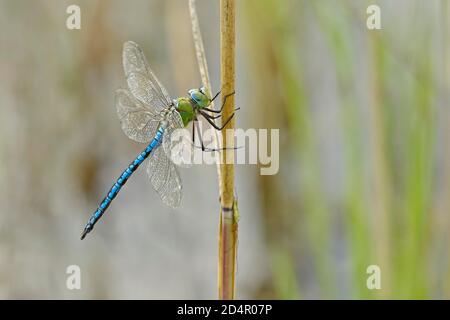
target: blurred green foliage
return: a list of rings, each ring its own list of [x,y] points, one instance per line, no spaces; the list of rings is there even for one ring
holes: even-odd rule
[[[381,8],[382,30],[369,31],[366,27],[366,7],[373,2],[355,1],[264,1],[246,1],[243,5],[247,55],[252,57],[252,81],[260,94],[255,97],[266,126],[281,129],[282,140],[281,171],[277,177],[261,177],[267,236],[271,245],[272,281],[261,289],[265,293],[272,288],[275,295],[280,298],[448,298],[449,209],[448,152],[448,120],[448,78],[449,40],[444,31],[448,24],[448,5],[446,1],[432,3],[417,0],[403,2],[375,1]],[[381,266],[382,290],[369,290],[366,285],[367,267],[373,264]],[[324,148],[331,148],[338,164],[332,168],[341,172],[328,177],[323,166]],[[325,140],[316,116],[322,112],[331,128]],[[317,95],[329,96],[330,105],[319,105]],[[328,139],[326,146],[320,145]]]

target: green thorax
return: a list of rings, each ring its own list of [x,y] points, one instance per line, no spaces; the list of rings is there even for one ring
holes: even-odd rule
[[[175,101],[177,110],[180,114],[183,121],[184,126],[187,126],[189,122],[194,120],[196,118],[196,114],[198,110],[208,107],[212,101],[210,93],[208,89],[204,87],[197,89],[192,89],[188,91],[190,98],[179,98]]]
[[[176,99],[176,108],[180,115],[182,119],[184,126],[187,126],[189,122],[190,122],[195,119],[195,113],[193,104],[191,99],[185,97],[181,97],[181,98]]]

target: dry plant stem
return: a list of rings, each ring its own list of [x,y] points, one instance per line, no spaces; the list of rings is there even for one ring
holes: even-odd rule
[[[219,164],[225,163],[225,159],[234,159],[234,150],[225,150],[220,153],[216,153],[216,160],[222,160],[217,162],[221,208],[220,214],[219,239],[218,280],[219,299],[234,299],[235,293],[235,284],[238,222],[238,215],[237,203],[234,196],[234,167],[232,163],[228,164]],[[228,0],[220,2],[221,62],[222,104],[226,95],[234,92],[235,74],[234,60],[235,54],[235,2]],[[201,33],[195,7],[195,0],[190,0],[189,5],[194,42],[198,64],[203,85],[208,88],[212,92]],[[225,105],[222,118],[227,119],[234,111],[234,96],[229,96]],[[215,135],[214,140],[216,147],[223,146],[229,148],[234,147],[234,139],[227,139],[227,133],[221,136],[222,142],[219,146],[219,138]],[[228,133],[230,137],[234,136],[234,118],[226,127]],[[222,159],[217,158],[222,155]]]
[[[235,293],[236,260],[237,250],[238,222],[237,205],[234,195],[234,166],[233,162],[234,156],[234,130],[235,122],[233,118],[225,129],[225,134],[222,134],[222,145],[227,148],[222,154],[221,171],[221,205],[220,224],[219,247],[219,299],[234,299]],[[224,97],[235,92],[235,0],[220,0],[220,17],[221,82],[222,103],[224,103]],[[223,119],[227,119],[234,113],[234,95],[230,95],[226,101],[223,112]]]
[[[204,47],[199,24],[197,13],[196,14],[195,0],[189,0],[189,6],[191,21],[193,36],[194,43],[199,70],[203,86],[204,86],[210,90],[210,92],[213,92],[211,86],[207,64]],[[219,153],[215,153],[217,168],[217,172],[219,181],[221,180],[221,177]],[[217,132],[214,133],[213,140],[216,149],[220,148],[219,147],[219,140]],[[214,109],[214,104],[215,103],[211,102],[210,108]],[[218,193],[222,194],[222,190],[220,188]],[[219,182],[219,188],[221,187]],[[212,121],[217,122],[213,119]]]

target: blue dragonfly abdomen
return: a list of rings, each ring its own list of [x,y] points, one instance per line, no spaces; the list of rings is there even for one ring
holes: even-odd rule
[[[183,129],[185,125],[177,109],[177,102],[171,98],[150,69],[142,51],[135,42],[125,42],[123,50],[123,65],[128,88],[115,90],[115,105],[122,129],[129,139],[148,145],[123,172],[110,189],[96,210],[90,217],[80,239],[84,239],[103,215],[134,171],[148,158],[147,175],[153,187],[165,204],[172,208],[176,208],[180,205],[182,194],[182,184],[180,176],[172,160],[171,155],[174,148],[172,136],[176,129]]]
[[[97,222],[103,215],[113,200],[130,177],[136,170],[148,157],[154,149],[158,147],[161,143],[165,128],[167,124],[163,121],[159,126],[154,138],[152,140],[148,145],[123,172],[116,182],[111,188],[104,199],[101,202],[97,209],[93,214],[86,225],[81,237],[82,241],[88,233],[92,230],[94,226]]]

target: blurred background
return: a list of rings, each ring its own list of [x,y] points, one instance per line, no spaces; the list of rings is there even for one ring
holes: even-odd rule
[[[240,211],[237,298],[311,299],[450,298],[450,60],[450,0],[403,0],[389,1],[339,0],[237,0],[237,71],[236,104],[241,108],[236,119],[238,128],[280,128],[280,172],[274,176],[261,176],[257,165],[241,165],[237,167],[236,186]],[[186,0],[157,0],[111,1],[0,0],[0,298],[113,299],[213,299],[217,297],[218,186],[215,167],[205,165],[181,170],[185,188],[181,209],[174,210],[164,207],[141,168],[127,184],[92,234],[84,241],[78,240],[84,225],[119,174],[144,146],[127,139],[121,129],[114,108],[114,89],[125,86],[121,58],[122,44],[129,39],[139,43],[156,74],[175,98],[200,85]],[[197,0],[197,5],[214,92],[220,89],[219,1]],[[366,9],[371,3],[380,5],[382,30],[368,31]],[[81,30],[66,29],[66,8],[73,3],[81,7]],[[66,289],[66,267],[80,265],[82,290]],[[369,290],[366,285],[368,265],[380,266],[382,290]]]

